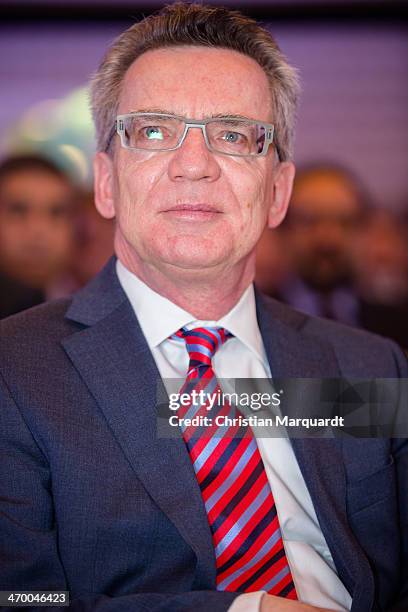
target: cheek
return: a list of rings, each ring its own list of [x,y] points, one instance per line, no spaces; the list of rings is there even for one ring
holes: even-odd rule
[[[150,190],[150,186],[144,175],[140,172],[128,172],[120,178],[119,186],[116,195],[116,217],[119,225],[124,231],[140,228],[145,224],[146,211],[148,210],[145,202]]]
[[[267,198],[267,186],[264,175],[257,169],[253,169],[245,175],[241,174],[236,181],[230,181],[231,188],[235,196],[239,222],[239,230],[247,233],[252,231],[257,234],[259,233],[259,228],[264,226],[266,222],[268,213]]]
[[[9,226],[4,228],[5,230],[3,238],[4,242],[9,245],[14,246],[17,251],[20,245],[30,236],[30,232],[21,224],[10,224]]]
[[[115,186],[115,199],[118,204],[116,212],[117,216],[124,218],[130,222],[139,224],[147,219],[154,203],[154,196],[159,190],[159,185],[162,179],[165,168],[163,162],[160,162],[160,158],[155,158],[143,159],[138,154],[133,152],[134,159],[132,159],[132,163],[119,162],[118,177]]]

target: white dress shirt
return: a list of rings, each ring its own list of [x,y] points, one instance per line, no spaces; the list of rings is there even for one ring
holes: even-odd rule
[[[271,373],[257,321],[253,285],[249,286],[235,306],[218,321],[198,321],[189,313],[151,289],[117,260],[117,273],[121,284],[134,310],[165,386],[169,379],[185,379],[189,361],[188,353],[184,344],[168,338],[181,327],[216,326],[224,327],[234,335],[218,349],[212,361],[217,378],[271,378]],[[286,554],[299,600],[305,603],[342,612],[350,610],[351,597],[339,578],[330,552],[320,527],[310,496],[299,467],[289,438],[256,438],[274,498]],[[230,612],[257,612],[263,592],[240,595],[230,607]]]

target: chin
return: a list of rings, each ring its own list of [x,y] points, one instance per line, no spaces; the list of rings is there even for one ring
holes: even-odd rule
[[[200,270],[211,269],[217,266],[226,259],[222,257],[214,257],[214,254],[210,253],[207,251],[200,252],[182,251],[162,253],[159,259],[166,266],[174,266],[180,269],[198,272]]]
[[[192,269],[213,267],[227,260],[228,258],[228,249],[226,249],[224,241],[205,240],[199,237],[191,238],[183,238],[179,236],[168,240],[166,244],[155,245],[156,259],[157,257],[162,261],[183,268]]]
[[[224,260],[220,259],[216,259],[209,257],[208,253],[201,256],[197,254],[193,256],[190,254],[184,254],[186,255],[179,254],[172,256],[167,256],[163,261],[167,264],[178,267],[178,268],[188,270],[194,271],[203,270],[214,267],[220,264]]]

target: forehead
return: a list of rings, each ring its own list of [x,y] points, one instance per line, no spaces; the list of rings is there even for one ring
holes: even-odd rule
[[[6,176],[2,177],[0,181],[0,200],[7,199],[16,199],[35,205],[49,201],[68,199],[71,195],[71,189],[67,181],[63,178],[46,171],[39,169],[22,169],[11,172]]]
[[[135,60],[126,73],[122,86],[119,104],[119,113],[146,110],[162,110],[194,118],[202,118],[221,113],[241,115],[265,121],[271,121],[271,97],[268,80],[266,74],[259,64],[253,59],[233,50],[195,46],[179,46],[148,51]]]

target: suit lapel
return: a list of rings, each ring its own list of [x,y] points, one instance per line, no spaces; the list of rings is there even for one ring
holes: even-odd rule
[[[149,348],[144,338],[133,310],[119,283],[114,268],[115,260],[111,260],[103,272],[87,287],[76,295],[66,317],[87,326],[63,340],[63,347],[102,411],[117,441],[130,464],[150,495],[169,518],[196,553],[200,572],[208,584],[215,584],[215,561],[211,535],[199,487],[184,443],[181,438],[171,439],[159,438],[157,434],[157,405],[158,389],[163,398],[164,387]]]
[[[353,597],[353,610],[370,610],[374,599],[374,582],[368,561],[365,555],[348,524],[346,502],[346,482],[341,438],[298,438],[290,439],[301,471],[313,502],[318,519],[341,580]],[[323,337],[306,333],[304,329],[307,319],[305,315],[282,307],[282,305],[257,293],[256,295],[258,320],[273,378],[296,378],[301,379],[336,378],[341,377],[339,366],[331,345]],[[302,388],[302,380],[296,382],[296,398],[302,398],[302,405],[313,400],[307,385]]]

